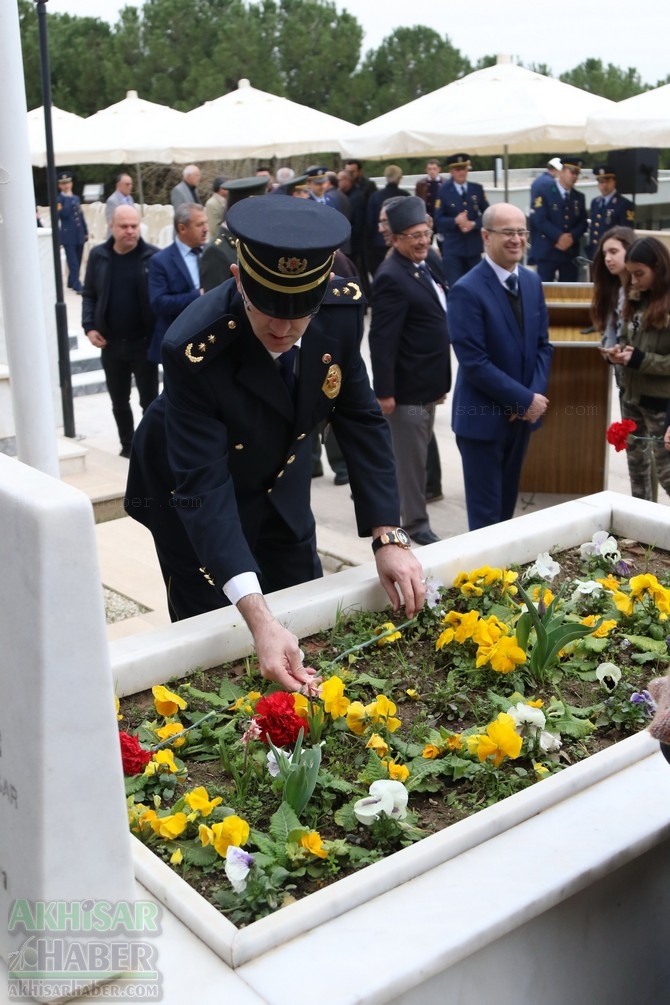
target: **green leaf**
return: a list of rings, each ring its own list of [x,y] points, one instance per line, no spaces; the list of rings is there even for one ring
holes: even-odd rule
[[[275,843],[269,836],[262,832],[254,830],[252,830],[250,834],[250,840],[259,851],[273,858],[275,857]]]
[[[224,678],[220,685],[218,695],[221,699],[229,705],[233,703],[246,694],[246,690],[234,684],[228,679]]]
[[[149,779],[142,774],[132,776],[126,776],[124,779],[126,796],[135,795],[143,791]]]
[[[212,845],[204,847],[198,845],[192,842],[175,842],[176,846],[181,849],[184,862],[199,867],[204,867],[213,865],[219,857],[218,854]]]
[[[300,822],[297,815],[288,803],[282,802],[277,810],[272,816],[270,822],[270,833],[273,838],[280,843],[285,844],[291,831],[301,827]]]
[[[532,624],[530,616],[526,611],[520,617],[517,623],[515,632],[518,643],[521,649],[527,651],[529,635]]]
[[[188,694],[191,696],[199,698],[212,706],[218,708],[227,708],[232,703],[228,700],[220,697],[215,693],[202,691],[193,687],[189,687]]]
[[[644,652],[653,653],[659,656],[666,656],[668,649],[665,640],[656,640],[647,636],[637,635],[627,635],[623,636],[636,647]]]
[[[370,675],[365,673],[356,676],[356,685],[363,684],[375,689],[382,691],[388,686],[388,680]]]
[[[345,832],[350,833],[356,830],[358,826],[358,821],[354,812],[354,802],[349,802],[338,809],[334,815],[334,820],[337,825],[343,828]]]

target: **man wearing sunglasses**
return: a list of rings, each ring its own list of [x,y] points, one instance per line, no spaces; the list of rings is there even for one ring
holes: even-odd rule
[[[537,195],[533,204],[533,227],[534,233],[533,258],[537,265],[538,274],[543,282],[576,282],[578,278],[578,267],[575,260],[580,253],[580,242],[587,228],[587,218],[584,194],[575,189],[584,162],[579,158],[563,157],[561,169],[552,183],[544,186]]]
[[[469,527],[470,531],[513,518],[521,470],[531,434],[548,407],[547,390],[552,349],[548,341],[548,319],[541,281],[537,274],[519,264],[525,252],[528,234],[524,212],[510,204],[502,203],[489,207],[483,215],[482,230],[485,252],[484,260],[451,288],[449,299],[449,333],[459,365],[453,399],[452,424],[462,461]]]

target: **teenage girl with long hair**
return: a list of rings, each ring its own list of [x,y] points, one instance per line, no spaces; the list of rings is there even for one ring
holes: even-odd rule
[[[635,436],[655,439],[632,439],[626,452],[633,496],[652,500],[651,458],[653,454],[659,484],[670,494],[670,454],[664,447],[664,435],[667,427],[666,416],[670,402],[670,253],[661,241],[650,236],[636,241],[626,254],[626,267],[630,276],[628,295],[623,306],[621,330],[617,345],[607,351],[610,361],[620,366],[622,417],[633,420],[637,426]]]

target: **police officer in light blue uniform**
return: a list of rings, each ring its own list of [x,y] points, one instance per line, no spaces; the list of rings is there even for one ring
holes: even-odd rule
[[[584,162],[579,158],[566,156],[562,158],[562,168],[553,182],[542,187],[536,197],[533,207],[533,228],[535,235],[533,258],[537,265],[538,274],[543,282],[576,282],[578,278],[578,268],[575,260],[580,252],[580,242],[587,228],[587,218],[584,194],[574,188]]]
[[[590,209],[590,223],[587,247],[587,257],[593,261],[599,240],[605,232],[615,226],[624,226],[634,228],[635,222],[635,208],[631,201],[618,193],[616,189],[616,174],[610,166],[601,164],[594,167],[593,172],[599,187],[599,195],[593,199]]]
[[[79,197],[72,192],[73,178],[70,172],[64,171],[58,174],[59,197],[57,205],[60,227],[60,243],[64,247],[68,269],[68,287],[81,295],[82,287],[79,276],[83,253],[84,245],[88,238],[88,232]]]
[[[452,177],[441,186],[435,208],[435,227],[443,239],[441,247],[446,281],[449,288],[480,261],[483,249],[481,233],[481,222],[482,214],[489,204],[485,197],[483,188],[480,184],[468,181],[468,172],[471,166],[468,154],[460,153],[447,158],[446,165]]]

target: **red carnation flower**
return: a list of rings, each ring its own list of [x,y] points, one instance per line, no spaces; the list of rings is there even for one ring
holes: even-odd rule
[[[281,691],[273,693],[258,700],[255,710],[254,721],[260,729],[260,739],[267,744],[269,738],[276,747],[294,746],[300,731],[305,728],[305,720],[299,717],[295,712],[293,694]]]
[[[140,773],[148,762],[152,759],[152,753],[143,749],[140,745],[136,737],[120,731],[119,736],[121,748],[122,760],[124,775],[136,775]]]
[[[624,419],[620,422],[615,422],[611,424],[606,433],[607,442],[614,446],[617,452],[627,449],[628,443],[628,437],[636,431],[638,425],[632,420],[628,419]]]

